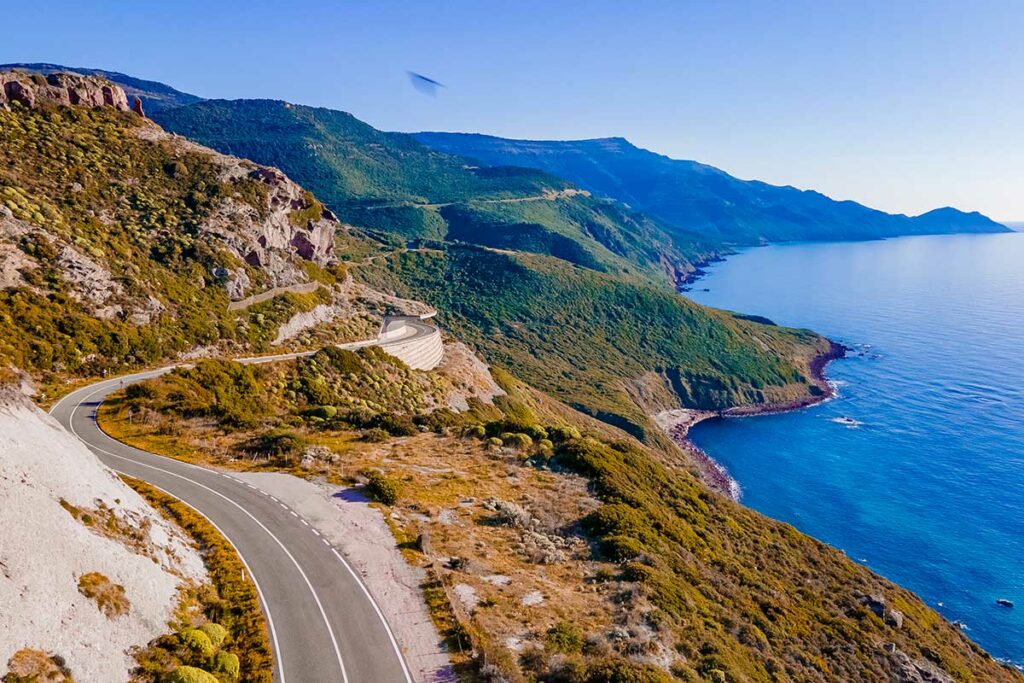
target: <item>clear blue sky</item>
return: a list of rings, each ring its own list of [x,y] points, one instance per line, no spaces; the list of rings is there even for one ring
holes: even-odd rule
[[[1024,2],[1010,0],[683,2],[342,2],[318,0],[230,2],[179,0],[172,2],[36,1],[7,3],[0,61],[44,61],[105,68],[162,81],[205,97],[267,97],[343,109],[382,129],[471,131],[526,138],[576,138],[618,135],[660,153],[714,164],[738,176],[818,190],[892,211],[915,213],[943,205],[980,210],[998,219],[1024,219]],[[418,71],[449,85],[434,99],[409,87],[406,69]]]

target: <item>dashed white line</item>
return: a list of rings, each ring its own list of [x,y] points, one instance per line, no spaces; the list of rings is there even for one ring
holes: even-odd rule
[[[221,498],[239,509],[273,539],[291,561],[303,579],[317,606],[328,632],[341,673],[343,683],[348,683],[348,677],[337,640],[321,601],[308,577],[297,560],[282,542],[258,519],[242,505],[221,493],[199,482],[180,474],[117,454],[96,445],[85,442],[74,427],[74,416],[83,403],[79,403],[72,410],[69,417],[68,425],[72,434],[87,445],[90,449],[184,480]],[[271,631],[274,639],[275,652],[280,652],[275,631],[272,626],[266,601],[262,601],[268,616],[268,627]],[[95,390],[83,398],[83,402],[100,392],[103,388]],[[278,668],[282,681],[284,678],[283,667],[278,657]],[[101,430],[97,431],[116,443],[121,444]],[[230,538],[221,532],[231,543]],[[249,574],[253,576],[250,569]]]
[[[271,500],[275,502],[280,502],[279,499],[278,499],[272,495],[270,495]]]
[[[302,524],[309,526],[309,522],[304,519],[301,519]]]
[[[315,535],[320,536],[320,532],[316,529],[315,528],[311,530]]]
[[[321,539],[325,546],[330,546],[330,542],[325,538],[323,538]]]
[[[292,516],[297,518],[298,516],[296,512],[294,511],[290,511],[290,513]]]

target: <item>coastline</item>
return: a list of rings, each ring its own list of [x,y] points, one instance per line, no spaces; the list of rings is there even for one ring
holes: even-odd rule
[[[729,475],[727,469],[690,440],[689,431],[695,424],[712,419],[723,419],[777,414],[809,407],[832,399],[835,395],[835,389],[829,382],[825,373],[828,363],[834,360],[845,357],[848,347],[828,339],[829,349],[813,358],[809,365],[812,381],[820,392],[790,401],[729,408],[721,411],[711,411],[681,408],[663,411],[651,417],[661,427],[678,446],[691,455],[705,483],[711,488],[739,502],[743,491],[739,483]]]

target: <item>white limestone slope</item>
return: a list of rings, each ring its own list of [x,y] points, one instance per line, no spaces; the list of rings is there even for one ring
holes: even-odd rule
[[[126,681],[134,664],[128,651],[165,632],[183,580],[207,580],[200,556],[178,530],[162,518],[139,496],[122,482],[73,436],[16,392],[0,390],[0,674],[13,653],[27,647],[62,656],[76,681]],[[81,509],[97,509],[101,500],[120,520],[140,529],[149,526],[146,554],[131,550],[125,542],[101,535],[77,519],[60,503],[61,499]],[[112,618],[105,616],[94,601],[78,593],[78,577],[88,572],[99,572],[123,587],[131,606],[127,614]]]

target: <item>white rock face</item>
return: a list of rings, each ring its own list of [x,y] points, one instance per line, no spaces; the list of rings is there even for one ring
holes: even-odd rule
[[[135,663],[127,652],[166,632],[180,585],[185,579],[207,580],[201,558],[178,530],[163,519],[70,434],[25,399],[11,391],[0,393],[0,673],[13,653],[23,648],[37,649],[62,656],[77,681],[126,681]],[[118,540],[101,536],[71,515],[60,503],[62,499],[79,508],[97,509],[100,500],[120,518],[139,529],[149,523],[149,555],[138,554]],[[123,585],[131,607],[126,615],[108,619],[92,600],[80,594],[76,585],[81,574],[99,571],[116,584]]]

